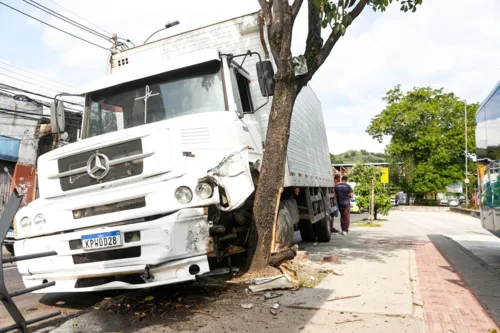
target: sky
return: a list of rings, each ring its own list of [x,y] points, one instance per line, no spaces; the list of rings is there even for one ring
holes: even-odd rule
[[[416,13],[402,13],[397,3],[384,13],[374,13],[370,8],[364,11],[334,48],[330,56],[311,81],[311,85],[322,104],[330,150],[334,155],[352,149],[363,149],[374,152],[382,152],[388,140],[380,144],[365,133],[372,117],[381,112],[385,105],[382,98],[388,90],[400,83],[404,90],[419,86],[441,87],[469,102],[480,102],[485,98],[500,78],[500,0],[478,0],[473,3],[466,0],[425,0]],[[69,36],[22,15],[0,4],[0,82],[34,90],[51,96],[62,90],[76,92],[85,82],[106,75],[109,52]],[[201,0],[179,1],[149,0],[136,1],[128,0],[34,0],[42,5],[103,33],[115,33],[140,45],[153,32],[159,29],[168,21],[179,20],[181,24],[158,34],[153,39],[161,38],[259,10],[258,0],[238,0],[237,7],[234,0]],[[0,0],[7,4],[73,34],[105,47],[111,46],[107,41],[76,28],[48,15],[20,0]],[[295,24],[292,50],[294,57],[303,53],[307,31],[307,6],[303,5]]]

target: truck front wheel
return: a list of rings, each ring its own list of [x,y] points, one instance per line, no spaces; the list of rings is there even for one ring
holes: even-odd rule
[[[314,229],[312,223],[308,220],[302,219],[304,220],[299,220],[299,228],[302,240],[302,241],[307,242],[314,242],[315,240],[315,234]]]

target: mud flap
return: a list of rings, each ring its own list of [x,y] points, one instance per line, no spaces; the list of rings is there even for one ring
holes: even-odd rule
[[[225,202],[220,202],[217,206],[218,209],[224,211],[231,211],[241,207],[249,196],[252,194],[255,188],[250,170],[248,158],[248,147],[244,146],[239,150],[226,155],[217,166],[208,171],[208,177],[224,190],[225,198]]]

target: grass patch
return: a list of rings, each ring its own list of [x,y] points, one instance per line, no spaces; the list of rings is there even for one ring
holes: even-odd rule
[[[381,224],[377,223],[356,223],[354,224],[358,227],[381,227]]]
[[[389,220],[386,218],[380,218],[373,221],[382,222],[386,222]],[[369,218],[363,218],[362,221],[369,221]]]

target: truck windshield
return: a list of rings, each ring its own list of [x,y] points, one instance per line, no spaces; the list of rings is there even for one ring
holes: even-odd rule
[[[90,124],[88,125],[86,138],[172,118],[193,114],[220,111],[225,110],[224,96],[220,65],[207,68],[173,73],[168,73],[151,78],[142,79],[122,86],[110,88],[90,94],[90,104],[86,111],[89,115]]]

